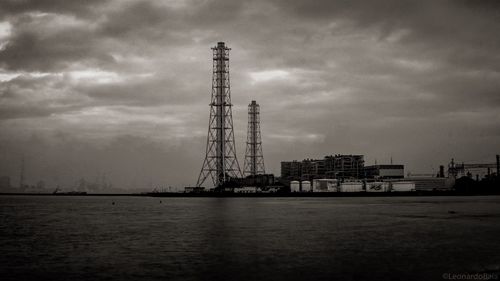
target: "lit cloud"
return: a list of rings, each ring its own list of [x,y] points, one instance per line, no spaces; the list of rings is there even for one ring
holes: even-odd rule
[[[288,71],[280,70],[264,70],[266,71],[250,72],[250,76],[254,83],[267,82],[275,80],[285,80],[290,78],[290,74]]]
[[[70,71],[66,74],[72,79],[77,81],[81,83],[85,82],[88,83],[110,83],[122,81],[122,79],[117,73],[108,71],[104,71],[97,69],[91,69],[87,70],[82,70]]]
[[[4,21],[5,22],[0,22],[0,51],[4,49],[8,42],[8,40],[11,34],[12,28],[12,24],[11,26],[10,22]]]
[[[15,73],[0,73],[0,82],[4,82],[9,81],[19,76],[19,74]]]
[[[397,59],[394,61],[396,65],[406,68],[410,70],[421,71],[429,71],[437,67],[436,63],[430,61],[414,60],[401,59]]]

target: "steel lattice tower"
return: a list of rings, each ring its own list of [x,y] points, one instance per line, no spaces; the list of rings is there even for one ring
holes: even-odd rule
[[[247,141],[245,157],[244,168],[244,172],[246,176],[254,176],[260,174],[265,174],[264,158],[263,157],[261,137],[260,126],[260,106],[255,102],[257,101],[252,101],[248,107],[248,122]]]
[[[229,54],[230,48],[226,47],[224,42],[218,42],[216,47],[212,47],[213,53],[213,66],[212,89],[210,108],[210,114],[206,150],[206,154],[200,174],[197,182],[197,186],[201,186],[210,176],[215,187],[219,186],[233,178],[241,177],[241,170],[236,155],[232,116],[232,108],[230,92],[229,65]]]

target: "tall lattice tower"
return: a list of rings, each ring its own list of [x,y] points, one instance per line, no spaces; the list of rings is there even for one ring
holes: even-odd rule
[[[201,186],[209,176],[215,187],[219,186],[233,178],[242,176],[239,164],[237,160],[234,136],[232,116],[232,108],[230,92],[229,65],[229,54],[230,48],[226,47],[224,42],[218,42],[216,46],[212,48],[213,52],[213,66],[212,89],[210,108],[210,114],[206,150],[206,154],[200,174],[197,182],[197,186]]]
[[[263,157],[261,136],[260,127],[260,106],[255,102],[257,101],[252,101],[248,107],[248,124],[247,141],[245,157],[244,168],[244,174],[247,176],[254,176],[260,174],[265,174],[264,158]]]

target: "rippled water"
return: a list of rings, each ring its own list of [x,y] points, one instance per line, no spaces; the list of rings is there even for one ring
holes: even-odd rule
[[[378,198],[178,198],[106,197],[0,196],[0,280],[335,280],[442,280],[443,273],[482,272],[498,272],[500,268],[500,197],[400,197]]]

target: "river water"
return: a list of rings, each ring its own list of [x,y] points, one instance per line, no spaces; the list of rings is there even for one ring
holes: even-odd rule
[[[131,197],[53,196],[0,196],[0,280],[265,280],[444,280],[448,274],[469,273],[486,273],[495,278],[500,270],[500,196],[476,197],[297,198],[165,198]]]

